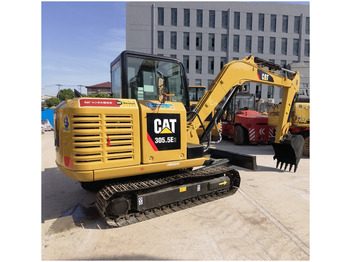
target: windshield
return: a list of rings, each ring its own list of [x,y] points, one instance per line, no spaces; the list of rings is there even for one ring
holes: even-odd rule
[[[205,92],[205,89],[203,88],[199,88],[198,91],[198,101],[201,99]]]
[[[237,95],[235,99],[235,112],[237,112],[239,110],[246,109],[255,110],[255,106],[254,95],[248,96],[241,96]]]
[[[158,100],[158,89],[157,84],[159,78],[163,78],[165,91],[172,101],[181,102],[186,105],[185,85],[183,81],[183,76],[180,64],[173,62],[163,61],[133,57],[127,57],[127,69],[128,91],[128,97],[133,99],[142,100]]]
[[[197,101],[196,92],[196,88],[189,88],[189,100],[192,101]]]
[[[190,101],[194,102],[196,101],[198,102],[204,94],[205,92],[205,87],[193,86],[189,86],[189,97]]]

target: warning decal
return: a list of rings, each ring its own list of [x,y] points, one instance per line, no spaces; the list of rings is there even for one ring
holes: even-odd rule
[[[179,149],[181,144],[180,137],[181,137],[180,130],[180,114],[168,114],[156,113],[158,114],[151,113],[147,113],[147,139],[154,151],[170,150]]]
[[[79,106],[82,107],[112,107],[131,108],[137,108],[137,105],[135,100],[131,99],[113,99],[95,98],[83,98],[79,100]]]

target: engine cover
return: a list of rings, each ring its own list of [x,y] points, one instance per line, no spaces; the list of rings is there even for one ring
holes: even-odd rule
[[[176,102],[172,102],[160,103],[156,101],[138,101],[140,110],[141,122],[141,142],[142,148],[141,161],[143,164],[177,160],[182,160],[187,159],[186,122],[186,110],[182,103]]]

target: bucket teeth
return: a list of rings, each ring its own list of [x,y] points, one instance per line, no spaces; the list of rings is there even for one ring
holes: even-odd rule
[[[280,168],[278,169],[286,171],[288,167],[288,170],[290,173],[294,165],[294,172],[296,172],[297,167],[298,166],[292,163],[290,163],[279,161],[277,161],[276,168]]]
[[[303,152],[304,142],[304,138],[300,135],[296,135],[298,136],[293,136],[290,138],[280,142],[281,143],[272,143],[273,149],[274,147],[275,154],[272,159],[277,160],[277,162],[276,168],[279,168],[278,167],[282,170],[284,164],[284,170],[287,170],[289,163],[289,170],[290,172],[293,167],[294,164],[294,172],[296,172],[297,167]]]
[[[277,161],[276,168],[278,168],[278,166],[280,163],[281,162]],[[275,157],[274,158],[275,160]]]
[[[290,164],[289,171],[290,172],[293,166],[294,165]],[[294,170],[294,172],[295,172],[295,171]]]

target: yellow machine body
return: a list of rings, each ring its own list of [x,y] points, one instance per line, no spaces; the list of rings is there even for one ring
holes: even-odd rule
[[[180,102],[147,100],[146,99],[94,98],[79,97],[61,104],[55,109],[55,129],[56,161],[57,165],[64,174],[76,180],[83,182],[90,182],[181,169],[190,168],[203,165],[208,158],[197,148],[202,146],[197,132],[201,125],[200,119],[204,120],[213,113],[224,97],[247,81],[276,85],[284,89],[279,118],[276,129],[276,143],[279,143],[291,125],[288,118],[294,96],[299,89],[299,72],[295,73],[292,78],[282,76],[261,67],[258,63],[269,63],[252,57],[247,57],[239,61],[233,61],[225,65],[209,89],[200,99],[193,110],[193,115],[188,118],[184,104]],[[148,83],[142,88],[138,88],[138,92],[143,89],[145,95],[150,89]],[[176,74],[168,80],[168,84],[177,83],[173,78]],[[163,81],[158,81],[158,89],[161,90]],[[174,72],[174,67],[172,70],[163,72]]]
[[[310,127],[310,103],[300,102],[296,102],[293,106],[291,113],[291,117],[290,120],[291,124],[291,128],[305,128]],[[280,109],[281,105],[279,104],[275,104],[277,105],[274,105],[269,108],[268,119],[268,125],[275,126],[277,126],[280,118]]]
[[[182,103],[176,102],[161,104],[157,101],[138,101],[131,99],[76,98],[67,102],[56,110],[56,129],[55,139],[57,153],[56,158],[56,164],[64,174],[78,181],[87,182],[130,176],[191,167],[202,165],[206,158],[187,159],[186,122],[186,111]]]

